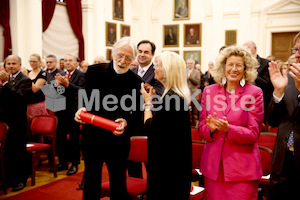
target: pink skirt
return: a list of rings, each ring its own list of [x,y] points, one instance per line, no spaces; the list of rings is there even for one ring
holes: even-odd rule
[[[46,109],[46,103],[44,100],[43,102],[39,102],[34,104],[28,104],[27,109],[27,114],[31,116],[32,117],[39,115],[48,115],[48,113]]]
[[[231,200],[235,199],[242,200],[257,200],[258,198],[258,180],[250,181],[225,181],[224,178],[224,174],[222,165],[221,164],[217,181],[215,181],[205,177],[204,182],[205,186],[205,190],[204,199],[207,200]]]

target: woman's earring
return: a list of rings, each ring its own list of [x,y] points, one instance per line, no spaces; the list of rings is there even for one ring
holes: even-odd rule
[[[164,76],[162,81],[163,81],[164,84],[165,82],[166,77]]]
[[[243,87],[245,86],[246,82],[244,78],[243,77],[240,81],[240,86]]]
[[[225,77],[223,77],[221,81],[222,84],[225,85],[227,81],[227,78]]]

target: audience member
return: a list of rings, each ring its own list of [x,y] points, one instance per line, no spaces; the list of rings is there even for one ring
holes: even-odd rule
[[[41,90],[41,87],[46,84],[47,75],[46,77],[46,72],[41,69],[40,67],[41,61],[41,57],[37,54],[32,54],[29,59],[29,62],[32,69],[28,74],[28,77],[31,79],[32,83],[32,89],[33,93],[27,107],[27,114],[28,114],[32,117],[39,115],[48,115],[46,108],[45,96]]]
[[[195,62],[193,59],[189,59],[186,61],[187,65],[187,82],[190,92],[192,95],[197,92],[197,90],[200,86],[200,71],[195,69]],[[192,101],[191,104],[190,103],[192,109],[191,116],[191,126],[196,126],[198,118],[198,110],[196,106]]]
[[[64,66],[64,58],[61,58],[59,61],[59,68],[57,69],[59,69],[66,72],[66,70]]]
[[[51,81],[55,80],[55,77],[57,73],[62,74],[60,75],[65,76],[66,74],[65,72],[61,70],[56,68],[57,63],[57,59],[55,55],[50,54],[50,56],[49,54],[46,58],[47,71],[46,69],[47,83],[50,84],[51,82]]]
[[[283,70],[288,71],[289,71],[289,69],[288,62],[283,62],[279,64],[277,64],[282,75],[283,71]]]
[[[242,45],[248,47],[252,55],[257,59],[258,65],[259,65],[257,69],[258,73],[258,75],[255,81],[255,85],[261,88],[263,92],[264,98],[264,108],[267,108],[272,96],[273,88],[272,84],[271,83],[268,68],[268,64],[270,61],[266,59],[260,57],[257,53],[257,49],[256,45],[253,41],[249,41],[245,43]],[[265,112],[264,119],[264,123],[266,123],[266,119],[267,117],[266,113],[268,112]]]
[[[136,96],[132,99],[136,104],[136,109],[130,110],[126,109],[117,102],[114,113],[101,105],[97,111],[93,105],[89,112],[115,121],[121,124],[114,132],[88,124],[83,125],[82,144],[82,148],[85,164],[85,179],[83,193],[83,200],[100,199],[101,195],[101,186],[102,168],[104,161],[108,167],[110,183],[110,198],[126,200],[129,198],[127,193],[126,180],[126,162],[129,154],[130,144],[130,136],[135,135],[142,130],[143,118],[143,114],[140,109],[140,100],[141,79],[129,69],[130,64],[136,56],[136,46],[131,37],[123,37],[115,43],[112,50],[113,61],[109,63],[103,63],[90,66],[85,76],[85,84],[84,89],[89,97],[93,90],[99,90],[101,95],[99,101],[100,105],[107,104],[105,96],[112,95],[119,100],[125,96]],[[76,121],[82,123],[79,114],[87,109],[83,107],[78,110],[75,116]],[[133,102],[129,102],[125,105],[130,106]],[[133,91],[138,94],[132,95]]]
[[[208,64],[208,70],[204,75],[204,87],[209,86],[207,85],[211,85],[216,83],[212,75],[211,76],[211,72],[214,68],[214,64],[211,60]]]
[[[239,46],[229,46],[220,53],[217,58],[216,65],[213,71],[213,75],[217,84],[208,86],[204,89],[201,106],[202,108],[199,119],[199,132],[201,137],[207,141],[201,157],[200,170],[204,174],[205,192],[205,199],[250,199],[257,200],[258,196],[258,180],[262,175],[262,168],[260,154],[257,142],[261,131],[264,113],[263,94],[261,89],[251,84],[256,79],[257,73],[257,62],[247,49]]]
[[[198,71],[199,69],[200,74],[200,78],[199,87],[197,88],[201,89],[202,92],[204,88],[204,75],[201,70],[201,66],[199,63],[195,65],[195,67]]]
[[[0,79],[3,84],[0,90],[0,121],[7,123],[9,127],[4,155],[4,167],[6,179],[13,187],[13,191],[17,191],[21,190],[26,186],[27,178],[25,154],[26,152],[25,137],[26,139],[27,121],[26,113],[27,107],[27,103],[32,93],[32,83],[29,77],[21,73],[21,58],[15,55],[10,55],[5,60],[5,67],[8,71],[0,70]]]
[[[93,64],[104,63],[104,57],[102,56],[97,56],[94,60]]]
[[[89,63],[87,61],[83,60],[80,64],[80,70],[85,73],[86,73],[86,72],[88,69]]]
[[[131,70],[139,66],[139,64],[137,60],[136,58],[135,61],[134,59],[130,65],[130,68]]]
[[[154,43],[148,40],[143,40],[138,43],[137,47],[138,51],[137,58],[139,64],[139,68],[134,68],[132,71],[140,76],[144,81],[154,87],[155,90],[158,95],[162,95],[164,91],[164,87],[163,86],[159,81],[154,78],[155,75],[152,60],[155,54],[156,47]]]
[[[295,57],[295,54],[292,54],[288,59],[288,65],[291,66],[292,66],[293,63],[297,63],[297,61]]]
[[[152,96],[155,92],[153,87],[151,86],[148,93],[148,88],[142,82],[142,94],[144,98],[144,116],[145,128],[148,134],[148,152],[147,163],[148,167],[147,176],[148,185],[147,186],[147,199],[151,200],[162,199],[173,199],[188,200],[190,194],[192,163],[191,138],[190,118],[189,117],[188,106],[190,99],[190,92],[186,80],[186,66],[182,57],[173,52],[165,51],[159,56],[155,65],[155,78],[161,82],[164,86],[165,90],[159,103],[156,103],[155,111],[152,111]],[[172,184],[166,184],[167,181]]]
[[[78,123],[73,120],[76,110],[78,89],[80,89],[83,84],[84,78],[84,73],[76,69],[77,65],[77,59],[74,55],[66,54],[64,61],[64,65],[67,71],[67,75],[63,77],[60,73],[56,73],[55,78],[57,84],[65,87],[65,91],[63,94],[66,98],[66,109],[61,111],[55,112],[55,114],[58,118],[59,121],[57,129],[56,147],[56,151],[59,159],[59,163],[56,167],[57,172],[58,171],[68,170],[68,161],[73,162],[66,175],[72,175],[78,172],[78,165],[80,162],[80,152],[79,139],[80,131]],[[67,141],[67,135],[69,135],[69,141]]]
[[[275,56],[273,55],[269,55],[269,57],[268,55],[266,59],[268,59],[270,61],[275,61]]]
[[[300,73],[300,31],[294,38],[295,47],[292,50],[295,55],[296,62],[290,66],[290,72],[285,71],[285,69],[281,75],[276,63],[272,62],[269,65],[270,78],[274,87],[273,97],[268,109],[268,114],[269,118],[268,123],[273,127],[278,127],[277,136],[272,156],[271,175],[270,186],[271,184],[270,195],[270,200],[289,199],[294,199],[299,196],[298,191],[300,187],[299,181],[300,177],[300,158],[299,154],[300,142],[299,138],[300,134],[300,81],[299,77]]]

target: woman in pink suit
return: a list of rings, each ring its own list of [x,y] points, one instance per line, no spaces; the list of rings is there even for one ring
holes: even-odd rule
[[[259,137],[262,125],[264,113],[263,94],[261,89],[251,84],[257,78],[257,61],[244,47],[234,46],[230,46],[225,49],[218,55],[216,65],[212,73],[217,84],[206,87],[203,93],[201,105],[202,110],[199,119],[199,132],[201,137],[207,140],[201,159],[200,169],[205,177],[205,199],[209,200],[228,199],[250,200],[258,198],[258,180],[262,175],[261,159],[257,142]]]

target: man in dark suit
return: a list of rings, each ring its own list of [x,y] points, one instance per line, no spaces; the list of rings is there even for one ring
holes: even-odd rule
[[[164,87],[163,86],[159,81],[155,79],[155,71],[153,67],[154,67],[152,60],[155,54],[155,51],[156,47],[154,43],[148,40],[143,40],[139,42],[137,46],[138,52],[137,58],[139,65],[137,68],[132,69],[132,71],[140,76],[144,81],[152,86],[153,86],[156,91],[156,94],[161,95],[162,95],[164,91]]]
[[[65,72],[61,70],[56,68],[57,63],[57,59],[55,55],[48,55],[46,58],[46,64],[47,68],[46,73],[47,79],[47,83],[50,84],[52,80],[55,80],[55,76],[57,72],[58,73],[62,75],[63,76],[65,76],[66,73]]]
[[[30,79],[25,75],[21,72],[21,58],[15,55],[11,55],[6,58],[5,63],[5,67],[7,71],[0,71],[0,81],[3,83],[0,89],[0,121],[7,123],[9,127],[5,152],[4,158],[5,168],[7,179],[11,183],[13,187],[13,191],[17,191],[23,189],[26,185],[27,178],[25,154],[26,152],[26,145],[25,140],[26,136],[27,122],[26,112],[27,108],[27,103],[32,93],[32,83]]]
[[[282,76],[276,63],[272,61],[269,65],[270,78],[274,87],[274,92],[268,110],[269,124],[274,127],[278,127],[277,137],[273,151],[271,169],[271,182],[270,199],[297,199],[298,193],[300,186],[300,107],[300,31],[294,38],[295,46],[292,50],[297,60],[290,68],[290,72],[283,71]]]
[[[272,97],[272,93],[274,89],[270,80],[270,77],[268,69],[268,64],[270,61],[266,59],[260,57],[257,53],[257,49],[256,44],[252,41],[248,41],[242,46],[244,46],[248,47],[251,52],[252,55],[257,58],[258,64],[258,70],[257,68],[258,74],[257,78],[255,81],[255,85],[261,88],[263,92],[264,101],[264,105],[265,109],[267,108],[269,104]],[[264,119],[264,123],[266,123],[267,117],[266,112],[265,111]]]
[[[146,83],[154,87],[156,94],[161,96],[162,95],[164,91],[164,87],[163,86],[159,81],[155,79],[155,72],[154,65],[152,62],[152,60],[155,54],[155,51],[156,47],[154,43],[148,40],[143,40],[138,43],[137,47],[138,53],[137,58],[139,65],[139,66],[133,69],[132,70],[132,71],[140,76],[145,82]],[[135,177],[142,178],[142,167],[141,163],[136,162],[132,161],[128,161],[128,173],[130,177]],[[143,135],[143,133],[139,133],[139,135]]]
[[[56,149],[59,160],[59,164],[57,166],[57,171],[68,170],[68,161],[73,162],[66,175],[71,175],[77,173],[78,169],[78,165],[80,162],[80,154],[79,137],[80,133],[79,124],[74,121],[74,115],[77,109],[77,97],[78,91],[81,87],[83,83],[84,79],[84,73],[76,69],[77,67],[77,59],[74,55],[67,54],[64,60],[64,65],[67,71],[67,75],[65,77],[58,73],[55,75],[55,79],[58,84],[65,87],[65,91],[63,94],[66,98],[66,110],[59,111],[55,113],[59,120],[57,134],[56,145]],[[69,142],[67,139],[67,135],[69,135]]]

